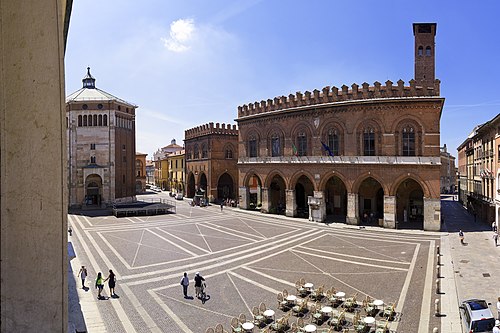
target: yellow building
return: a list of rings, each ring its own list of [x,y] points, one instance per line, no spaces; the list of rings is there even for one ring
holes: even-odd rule
[[[184,194],[184,180],[185,178],[184,167],[185,149],[169,154],[167,157],[169,169],[169,178],[168,176],[169,184],[169,188],[171,192]]]
[[[147,154],[137,152],[136,155],[135,173],[136,175],[136,192],[137,194],[144,193],[146,189],[146,158]]]

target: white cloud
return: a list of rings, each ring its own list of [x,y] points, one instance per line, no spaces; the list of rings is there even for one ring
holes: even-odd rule
[[[170,38],[161,38],[165,46],[169,50],[175,52],[183,52],[187,51],[191,47],[187,44],[192,40],[195,30],[195,25],[193,19],[180,19],[175,21],[170,24],[170,33],[169,31]]]

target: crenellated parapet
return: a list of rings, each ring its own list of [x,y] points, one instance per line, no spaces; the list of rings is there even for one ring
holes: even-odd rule
[[[409,80],[409,86],[405,86],[403,80],[397,81],[397,85],[393,85],[393,81],[387,80],[384,86],[379,82],[374,82],[373,87],[365,82],[360,86],[355,83],[349,88],[346,84],[341,87],[342,88],[326,86],[321,91],[316,89],[312,92],[308,91],[291,94],[287,97],[283,96],[244,105],[238,107],[238,118],[267,112],[292,108],[329,103],[369,99],[402,98],[440,96],[440,80],[436,79],[433,86],[431,87],[417,85],[416,80]]]
[[[221,123],[223,124],[210,122],[210,123],[202,125],[186,130],[185,131],[185,140],[207,135],[213,134],[224,135],[233,135],[238,136],[238,130],[236,125],[227,124]]]

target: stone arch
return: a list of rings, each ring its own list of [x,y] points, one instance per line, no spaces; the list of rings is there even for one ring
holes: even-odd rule
[[[384,212],[384,193],[388,193],[384,189],[383,183],[371,176],[365,178],[359,183],[357,192],[358,196],[358,212],[361,219],[361,223],[371,225],[375,224],[376,226],[378,220],[383,218]]]
[[[334,221],[345,222],[347,215],[347,186],[344,180],[337,174],[331,174],[330,177],[325,177],[321,189],[323,190],[325,203],[326,217],[326,221]]]
[[[275,172],[267,178],[266,182],[270,185],[267,186],[268,190],[269,209],[269,213],[274,214],[285,214],[286,208],[286,191],[287,187],[286,180],[279,172]]]
[[[389,193],[389,189],[386,183],[382,181],[382,177],[381,177],[377,174],[370,171],[361,174],[358,176],[352,185],[352,192],[354,193],[358,193],[359,191],[359,187],[362,182],[368,178],[372,178],[378,182],[382,187],[384,193]]]
[[[264,181],[264,186],[268,188],[269,188],[271,182],[274,176],[275,177],[277,175],[281,177],[285,181],[286,189],[289,189],[289,185],[287,181],[287,177],[279,170],[273,170],[269,172],[268,175]]]
[[[314,196],[314,183],[305,173],[301,173],[301,174],[296,180],[296,182],[293,188],[295,193],[295,197],[296,215],[298,217],[309,217],[309,211],[308,196]]]
[[[223,152],[225,160],[226,159],[232,159],[237,158],[236,154],[236,150],[233,144],[231,143],[226,143],[223,148]]]
[[[421,178],[416,174],[412,173],[409,174],[411,175],[405,174],[403,174],[399,176],[393,181],[388,193],[392,196],[396,195],[397,190],[401,183],[407,179],[412,179],[415,181],[422,187],[423,191],[424,197],[429,198],[431,198],[431,194],[427,183]]]
[[[187,177],[187,182],[186,196],[189,198],[193,198],[195,195],[196,188],[194,187],[196,186],[194,173],[190,171]]]
[[[103,184],[101,176],[97,174],[91,174],[86,177],[85,182],[85,198],[84,205],[88,205],[99,206],[101,205]]]
[[[424,217],[424,191],[420,183],[410,177],[407,177],[401,181],[400,181],[395,193],[396,201],[396,220],[398,224],[398,228],[410,228],[423,229]]]
[[[315,183],[314,177],[311,172],[305,170],[301,170],[303,171],[297,172],[290,177],[289,184],[290,188],[294,188],[299,178],[303,176],[307,177],[314,187],[314,191],[317,191],[318,187],[316,181]]]
[[[217,181],[217,199],[220,201],[228,199],[235,199],[235,192],[234,185],[235,183],[233,178],[229,173],[225,172],[219,176],[219,177]]]
[[[381,147],[382,143],[382,137],[384,132],[384,128],[382,124],[380,124],[378,120],[372,118],[370,119],[362,120],[358,121],[355,127],[356,139],[356,143],[357,151],[359,156],[364,156],[364,146],[363,137],[365,130],[372,129],[375,135],[375,156],[381,155],[382,151]]]
[[[321,176],[321,180],[318,187],[320,191],[324,191],[326,186],[326,184],[332,176],[338,177],[343,183],[345,186],[347,191],[349,192],[353,192],[352,189],[352,182],[348,180],[346,176],[341,173],[337,171],[334,171],[334,172],[326,174]]]
[[[252,208],[250,209],[261,207],[262,205],[262,185],[263,183],[260,176],[254,171],[250,171],[246,173],[243,183],[245,187],[247,187],[249,195],[248,199],[248,203],[247,207]]]

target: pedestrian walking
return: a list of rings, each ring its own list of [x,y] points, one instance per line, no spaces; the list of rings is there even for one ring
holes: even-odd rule
[[[202,281],[205,281],[205,279],[201,276],[199,272],[196,272],[194,280],[195,284],[195,289],[196,297],[199,298],[200,298],[201,294]]]
[[[496,320],[495,323],[495,327],[494,327],[492,332],[495,333],[500,333],[500,320]]]
[[[464,234],[462,230],[460,230],[458,236],[459,234],[460,241],[462,245],[466,244],[464,242]]]
[[[95,284],[95,288],[98,289],[98,299],[100,300],[105,298],[102,296],[102,292],[104,285],[103,279],[102,277],[102,273],[100,272],[98,272]]]
[[[81,279],[82,283],[82,289],[85,289],[85,281],[88,274],[87,273],[87,269],[82,265],[78,273],[78,275]]]
[[[110,296],[112,297],[116,296],[115,292],[116,280],[116,276],[112,270],[110,268],[108,277],[104,280],[104,282],[108,281],[108,285],[110,290]]]
[[[180,284],[182,285],[183,289],[184,298],[188,298],[188,297],[187,293],[189,284],[189,280],[188,276],[186,272],[184,272],[184,274],[182,278],[181,279]]]
[[[497,319],[500,320],[500,297],[498,297],[497,306]]]
[[[498,237],[499,237],[498,233],[495,232],[493,235],[493,238],[495,245],[496,248],[498,245]]]
[[[221,202],[220,207],[222,213],[223,210],[224,202]]]
[[[492,224],[492,230],[493,232],[497,232],[497,226],[495,221],[493,221]]]

